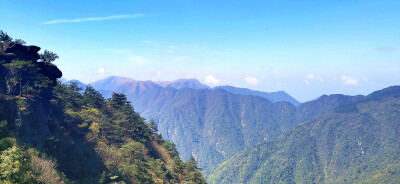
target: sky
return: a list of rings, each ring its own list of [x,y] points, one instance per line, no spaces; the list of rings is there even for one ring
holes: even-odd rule
[[[270,92],[283,90],[302,102],[314,99],[323,94],[345,94],[350,95],[367,94],[386,87],[400,84],[400,1],[396,0],[290,0],[217,0],[141,0],[127,1],[83,0],[54,0],[50,1],[38,0],[0,0],[0,29],[6,32],[14,38],[20,38],[26,41],[28,45],[38,45],[44,50],[49,50],[58,54],[60,58],[55,63],[62,71],[65,79],[75,79],[88,83],[113,75],[128,77],[138,80],[169,81],[181,78],[195,78],[210,86],[229,85]]]

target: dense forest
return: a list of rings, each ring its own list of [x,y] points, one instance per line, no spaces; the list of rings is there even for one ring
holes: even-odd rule
[[[355,101],[343,104],[331,111],[295,126],[287,132],[275,139],[256,146],[250,147],[240,152],[214,169],[212,174],[208,177],[210,183],[315,183],[400,183],[400,86],[392,86],[365,96],[358,96]]]
[[[193,156],[197,160],[200,167],[204,169],[203,176],[207,177],[211,169],[244,149],[264,142],[268,140],[273,140],[296,125],[333,110],[339,106],[359,100],[363,96],[331,95],[324,95],[312,101],[306,102],[296,106],[288,102],[283,98],[279,98],[280,100],[267,98],[282,93],[263,93],[246,89],[225,86],[209,89],[202,86],[200,82],[184,86],[172,83],[174,87],[163,87],[152,81],[139,81],[123,77],[111,76],[90,84],[105,96],[111,97],[113,91],[125,94],[137,112],[148,119],[156,120],[159,131],[164,138],[176,144],[181,157],[186,160]],[[86,86],[82,82],[79,86]]]
[[[59,57],[54,53],[46,50],[42,54],[38,54],[40,48],[36,46],[25,46],[25,41],[18,39],[12,39],[7,33],[0,31],[0,38],[0,183],[131,183],[206,183],[193,157],[187,162],[183,162],[179,157],[174,144],[167,142],[157,132],[157,127],[155,122],[151,120],[147,122],[136,112],[124,94],[113,93],[111,98],[105,100],[102,95],[91,86],[82,89],[75,82],[68,85],[61,84],[58,80],[63,74],[52,62]]]

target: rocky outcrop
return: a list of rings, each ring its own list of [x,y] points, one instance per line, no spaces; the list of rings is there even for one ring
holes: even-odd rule
[[[49,77],[50,78],[56,78],[54,79],[60,78],[62,77],[62,73],[55,65],[42,62],[39,62],[38,61],[37,66],[42,69],[41,70],[42,74],[43,74]]]
[[[40,58],[38,52],[40,49],[40,47],[34,46],[26,46],[19,44],[10,44],[12,45],[4,50],[4,54],[1,56],[0,55],[0,60],[4,60],[7,63],[9,63],[13,60],[16,59],[30,61],[35,61],[35,62]],[[4,57],[4,59],[2,57],[3,55]]]
[[[62,72],[53,64],[46,62],[40,62],[40,56],[38,53],[41,48],[36,46],[27,46],[10,42],[0,42],[0,115],[0,120],[7,120],[8,124],[18,131],[20,137],[19,141],[21,141],[32,145],[39,150],[43,148],[43,142],[39,139],[43,139],[49,135],[51,122],[49,118],[51,110],[51,105],[49,101],[51,97],[52,89],[57,83],[57,79],[62,77]],[[43,77],[47,77],[51,81],[50,86],[40,89],[39,95],[35,97],[34,96],[26,95],[15,97],[19,94],[9,93],[6,91],[7,87],[7,73],[11,72],[1,64],[11,63],[13,60],[30,61],[37,67],[39,73],[43,74]],[[25,109],[30,108],[30,113],[25,113]],[[23,102],[19,108],[18,101]],[[16,110],[13,111],[7,110],[7,108]],[[7,94],[7,96],[2,96],[1,94]],[[4,117],[10,117],[7,119]]]
[[[31,61],[36,64],[36,65],[40,70],[40,72],[51,80],[53,85],[57,85],[56,81],[57,79],[62,77],[62,72],[54,65],[50,63],[40,62],[39,61],[40,57],[38,53],[41,48],[37,46],[27,46],[20,44],[1,43],[1,46],[3,51],[0,55],[0,62],[5,63],[10,63],[14,60],[18,60]]]

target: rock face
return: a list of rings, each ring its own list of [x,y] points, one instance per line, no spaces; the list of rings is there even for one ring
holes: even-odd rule
[[[40,47],[34,46],[25,46],[20,44],[16,44],[12,45],[11,43],[10,47],[6,48],[4,51],[4,55],[7,56],[4,60],[7,63],[10,63],[12,60],[17,59],[31,61],[36,61],[40,58],[38,52],[40,49]],[[0,60],[3,60],[1,57],[0,56]]]
[[[41,58],[40,57],[38,53],[41,48],[37,46],[27,46],[20,44],[15,44],[4,42],[5,43],[0,43],[1,44],[0,57],[0,63],[10,63],[14,60],[18,60],[31,61],[39,68],[41,73],[47,77],[52,81],[52,85],[55,86],[57,83],[57,79],[62,77],[62,72],[54,65],[50,63],[40,62],[37,61]],[[0,75],[0,76],[3,80],[3,76]]]
[[[55,79],[60,78],[62,77],[62,73],[55,65],[49,64],[43,62],[39,62],[38,61],[37,66],[42,69],[41,70],[42,74],[43,74],[49,77],[50,78]]]

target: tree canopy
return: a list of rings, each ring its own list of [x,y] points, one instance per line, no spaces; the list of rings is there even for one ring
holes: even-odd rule
[[[40,54],[40,60],[43,62],[50,63],[54,61],[60,57],[55,53],[47,50],[45,50],[43,54]]]

